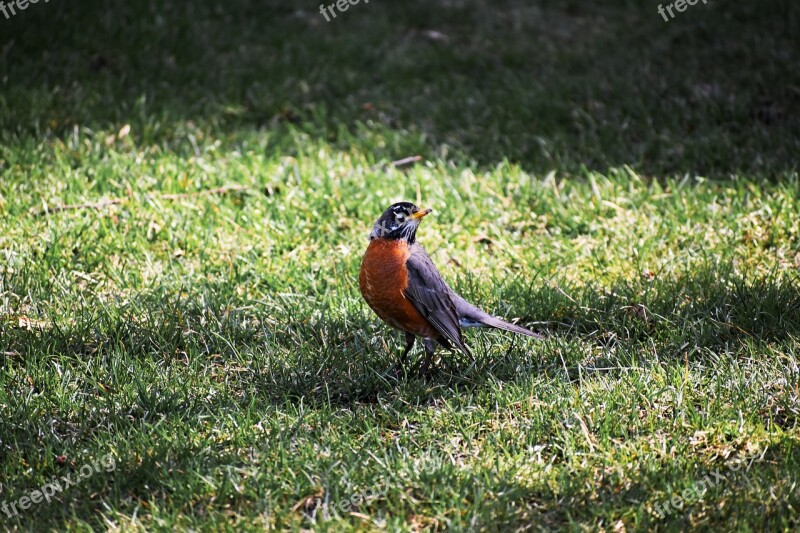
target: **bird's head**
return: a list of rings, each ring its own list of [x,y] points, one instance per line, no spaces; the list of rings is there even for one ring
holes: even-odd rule
[[[378,239],[405,240],[410,244],[414,243],[416,231],[423,217],[431,213],[432,209],[426,209],[422,210],[415,205],[409,202],[400,202],[392,205],[386,210],[376,222],[369,236],[370,240]]]

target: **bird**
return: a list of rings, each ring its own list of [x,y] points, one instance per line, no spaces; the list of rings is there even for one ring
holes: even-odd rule
[[[369,235],[369,243],[362,260],[359,275],[359,285],[363,298],[378,317],[391,327],[405,333],[405,347],[397,366],[403,368],[418,336],[422,338],[425,351],[421,372],[427,373],[435,350],[435,342],[447,349],[456,348],[472,359],[474,359],[462,336],[462,328],[473,327],[495,328],[542,340],[543,336],[520,326],[505,321],[491,315],[471,304],[449,287],[424,249],[416,240],[417,230],[423,218],[431,213],[432,209],[421,209],[410,202],[397,202],[388,207],[376,221]]]

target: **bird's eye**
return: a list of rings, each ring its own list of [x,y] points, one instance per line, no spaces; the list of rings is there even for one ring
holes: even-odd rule
[[[396,218],[399,223],[403,223],[406,217],[405,216],[401,214],[397,214],[396,217]]]

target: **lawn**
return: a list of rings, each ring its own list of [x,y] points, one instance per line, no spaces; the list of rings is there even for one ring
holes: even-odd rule
[[[628,530],[657,529],[790,530],[800,527],[800,6],[790,1],[697,3],[666,23],[652,3],[537,0],[361,2],[327,23],[314,2],[146,2],[119,5],[39,1],[0,23],[0,528],[14,530],[314,529],[319,530]],[[371,226],[384,208],[401,199],[434,209],[417,234],[452,287],[488,311],[547,334],[542,342],[494,331],[466,331],[475,362],[443,350],[430,376],[394,375],[403,337],[380,322],[360,297],[356,275]]]

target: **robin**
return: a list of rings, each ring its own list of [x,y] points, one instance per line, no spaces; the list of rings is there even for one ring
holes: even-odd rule
[[[359,276],[359,284],[364,299],[379,317],[390,326],[405,332],[406,345],[398,364],[403,365],[418,336],[422,337],[426,353],[422,371],[427,371],[434,352],[434,340],[446,348],[454,346],[471,358],[471,352],[463,341],[461,327],[491,327],[541,339],[541,335],[494,317],[467,302],[447,285],[422,246],[416,242],[416,232],[423,217],[431,213],[431,209],[422,210],[412,203],[400,202],[390,206],[376,222],[369,236],[370,242],[363,259]]]

